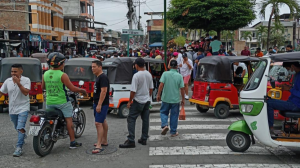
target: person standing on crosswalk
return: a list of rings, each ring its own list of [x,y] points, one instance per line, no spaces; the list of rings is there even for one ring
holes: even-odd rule
[[[164,72],[160,80],[159,91],[158,89],[157,99],[158,101],[162,100],[162,103],[160,111],[161,123],[162,130],[161,134],[164,135],[169,131],[168,122],[168,116],[170,111],[171,111],[170,118],[170,132],[172,137],[178,136],[177,128],[178,124],[179,111],[180,105],[184,106],[185,95],[184,88],[184,83],[182,75],[177,72],[178,64],[176,60],[171,60],[170,63],[170,67],[171,67],[170,71]],[[180,98],[180,91],[181,93],[181,101]],[[160,96],[162,91],[162,97]]]

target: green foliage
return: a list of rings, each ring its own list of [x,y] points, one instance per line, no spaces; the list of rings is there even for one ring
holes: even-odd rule
[[[247,41],[249,39],[251,43],[252,39],[252,32],[248,31],[244,31],[243,33],[242,31],[241,39],[243,39]]]
[[[166,17],[179,27],[191,29],[203,29],[208,31],[213,30],[219,32],[223,30],[235,30],[239,28],[243,27],[247,25],[256,18],[254,10],[254,2],[247,0],[171,0],[169,10]]]
[[[177,37],[177,35],[179,32],[177,27],[173,24],[172,23],[172,22],[167,20],[167,41],[168,41]],[[164,30],[162,30],[162,34],[164,34]],[[163,42],[163,39],[162,40]]]
[[[178,37],[174,39],[175,43],[180,47],[184,46],[186,38],[182,36],[178,36]]]
[[[261,25],[257,27],[256,26],[257,37],[259,45],[259,47],[260,45],[262,49],[264,47],[262,46],[266,43],[267,35],[267,27]]]

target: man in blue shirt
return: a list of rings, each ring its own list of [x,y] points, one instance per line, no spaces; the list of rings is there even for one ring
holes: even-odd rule
[[[291,92],[291,94],[288,100],[286,101],[279,100],[273,99],[268,99],[267,102],[268,118],[270,130],[270,133],[276,135],[274,132],[273,126],[274,122],[274,108],[275,110],[288,111],[292,111],[299,112],[300,114],[300,63],[298,62],[292,62],[294,63],[290,63],[291,67],[291,72],[295,74],[294,77],[292,86],[284,85],[282,86],[282,90],[286,90]]]
[[[195,60],[193,72],[193,79],[197,78],[196,77],[197,69],[200,58],[201,59],[205,57],[203,49],[199,49],[197,53],[195,54],[197,54],[197,58]]]

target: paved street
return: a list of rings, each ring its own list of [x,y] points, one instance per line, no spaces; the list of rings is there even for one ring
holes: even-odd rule
[[[194,106],[186,106],[186,112],[187,116],[185,121],[179,121],[178,131],[180,135],[172,139],[168,133],[165,137],[160,135],[160,121],[158,107],[154,107],[151,112],[150,129],[150,136],[147,147],[136,143],[136,149],[119,149],[118,144],[122,143],[126,140],[127,132],[127,127],[126,119],[122,119],[112,114],[108,115],[109,133],[109,146],[117,148],[117,152],[106,155],[93,155],[87,154],[87,150],[91,150],[96,139],[96,132],[93,122],[93,115],[89,105],[84,105],[83,108],[87,116],[87,122],[86,129],[83,136],[77,140],[83,143],[83,147],[73,150],[68,149],[69,139],[60,140],[55,144],[51,154],[43,158],[38,157],[33,151],[32,142],[32,137],[27,138],[24,148],[25,152],[23,156],[19,158],[12,157],[17,135],[12,126],[7,113],[0,113],[0,150],[0,167],[39,167],[43,168],[52,167],[70,167],[74,168],[85,167],[96,167],[121,168],[142,168],[185,167],[189,168],[198,167],[300,167],[300,161],[299,159],[300,149],[288,149],[283,147],[276,149],[266,147],[258,143],[250,147],[248,151],[244,153],[233,153],[227,146],[225,140],[227,132],[227,127],[233,122],[243,117],[237,111],[231,114],[228,119],[223,120],[219,120],[215,118],[211,109],[207,114],[202,114],[197,111]],[[136,139],[138,139],[141,133],[141,122],[138,118],[136,133]],[[28,129],[29,121],[26,127]]]

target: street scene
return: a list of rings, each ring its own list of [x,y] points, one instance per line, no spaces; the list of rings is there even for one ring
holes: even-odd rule
[[[27,168],[69,167],[148,168],[194,168],[198,167],[251,168],[300,168],[300,3],[296,0],[100,0],[1,0],[0,6],[0,168],[22,167]]]

